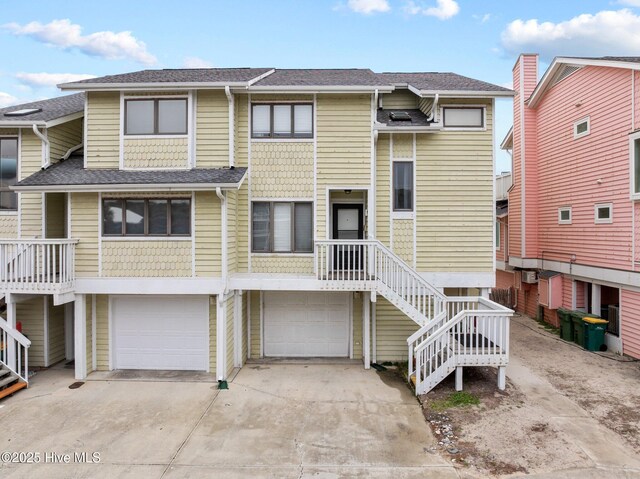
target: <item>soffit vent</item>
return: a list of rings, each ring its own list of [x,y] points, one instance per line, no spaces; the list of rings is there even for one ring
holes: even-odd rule
[[[551,86],[555,85],[569,76],[577,71],[583,67],[580,66],[564,65],[556,74],[552,82]]]

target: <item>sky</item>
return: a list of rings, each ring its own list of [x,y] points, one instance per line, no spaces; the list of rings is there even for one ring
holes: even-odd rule
[[[151,68],[250,67],[311,68],[370,68],[375,71],[431,71],[452,72],[508,87],[512,86],[512,68],[519,52],[540,53],[540,75],[555,56],[640,55],[640,0],[274,0],[184,0],[180,1],[140,0],[97,2],[89,0],[31,1],[1,0],[0,44],[4,53],[0,65],[0,107],[61,95],[55,84],[66,81]],[[497,147],[512,124],[512,104],[510,99],[497,100],[496,125],[496,172],[510,170],[510,157]]]

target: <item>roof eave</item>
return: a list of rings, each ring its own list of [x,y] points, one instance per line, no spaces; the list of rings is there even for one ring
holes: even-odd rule
[[[513,126],[512,126],[507,133],[500,145],[501,150],[507,150],[512,149],[513,145]],[[511,144],[511,148],[509,148],[508,144]]]
[[[390,126],[382,124],[376,124],[373,129],[381,133],[390,132],[418,133],[434,133],[442,131],[442,127],[440,126],[435,127],[427,126]]]
[[[248,92],[265,93],[317,93],[327,92],[336,93],[370,93],[376,90],[380,92],[392,92],[395,87],[388,85],[369,86],[365,85],[306,85],[266,86],[252,85],[247,88]]]
[[[33,125],[47,127],[47,123],[41,120],[33,121],[26,120],[22,121],[0,121],[0,128],[17,128],[32,127]]]
[[[247,88],[250,82],[158,82],[136,83],[125,82],[127,83],[88,83],[84,84],[78,83],[64,83],[56,85],[62,90],[75,91],[129,91],[152,90],[159,91],[163,90],[202,89],[223,89],[228,86],[231,88]]]
[[[19,192],[108,192],[155,191],[179,191],[183,192],[190,191],[212,191],[218,188],[226,190],[239,190],[246,175],[242,178],[238,183],[165,183],[143,184],[96,184],[74,185],[28,185],[24,186],[16,185],[10,187],[11,190]]]
[[[421,97],[434,97],[437,93],[440,97],[459,98],[466,98],[470,97],[477,98],[515,97],[515,92],[510,90],[502,91],[503,90],[493,91],[481,91],[449,90],[420,90],[409,88]]]

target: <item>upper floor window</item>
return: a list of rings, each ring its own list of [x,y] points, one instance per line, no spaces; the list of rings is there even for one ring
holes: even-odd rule
[[[14,137],[10,138],[0,138],[0,210],[17,210],[17,193],[11,191],[9,187],[16,184],[17,180],[18,154],[18,139]]]
[[[187,134],[187,98],[167,98],[165,99],[131,99],[125,100],[125,114],[124,133],[127,135],[182,135]]]
[[[590,132],[590,117],[587,117],[574,122],[573,128],[574,138],[575,139],[588,135]]]
[[[636,133],[630,137],[630,158],[633,172],[631,177],[632,185],[632,194],[635,199],[640,199],[640,133]]]
[[[313,104],[252,104],[252,138],[313,138]]]
[[[484,111],[485,111],[484,107],[455,107],[443,107],[443,126],[451,128],[484,128]]]
[[[572,222],[572,208],[570,207],[562,207],[558,209],[558,223],[561,224],[571,224]]]
[[[393,211],[413,211],[413,162],[409,161],[393,161]]]
[[[252,210],[252,252],[297,253],[313,253],[313,208],[311,202],[254,202]]]
[[[605,204],[596,204],[594,208],[595,210],[595,223],[612,223],[612,203],[607,203]]]
[[[168,199],[164,198],[142,199],[135,198],[133,199],[104,199],[102,207],[103,225],[102,236],[189,236],[191,229],[191,200],[187,198],[174,198]]]

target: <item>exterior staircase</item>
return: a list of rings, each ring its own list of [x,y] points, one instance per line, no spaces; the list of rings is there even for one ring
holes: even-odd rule
[[[458,368],[466,366],[497,366],[502,376],[509,357],[509,321],[513,311],[483,297],[448,297],[428,282],[410,266],[377,240],[328,240],[316,242],[315,255],[315,267],[317,279],[328,289],[356,291],[369,290],[384,297],[418,325],[419,329],[407,339],[409,366],[408,376],[415,387],[416,394],[423,394],[429,391]]]
[[[30,340],[11,325],[4,318],[0,317],[0,399],[10,395],[24,388],[28,387],[29,378],[28,357],[29,348],[31,344]]]
[[[9,368],[2,364],[0,367],[0,399],[2,399],[13,394],[22,389],[27,387],[28,383],[24,381],[16,374],[12,372]]]

